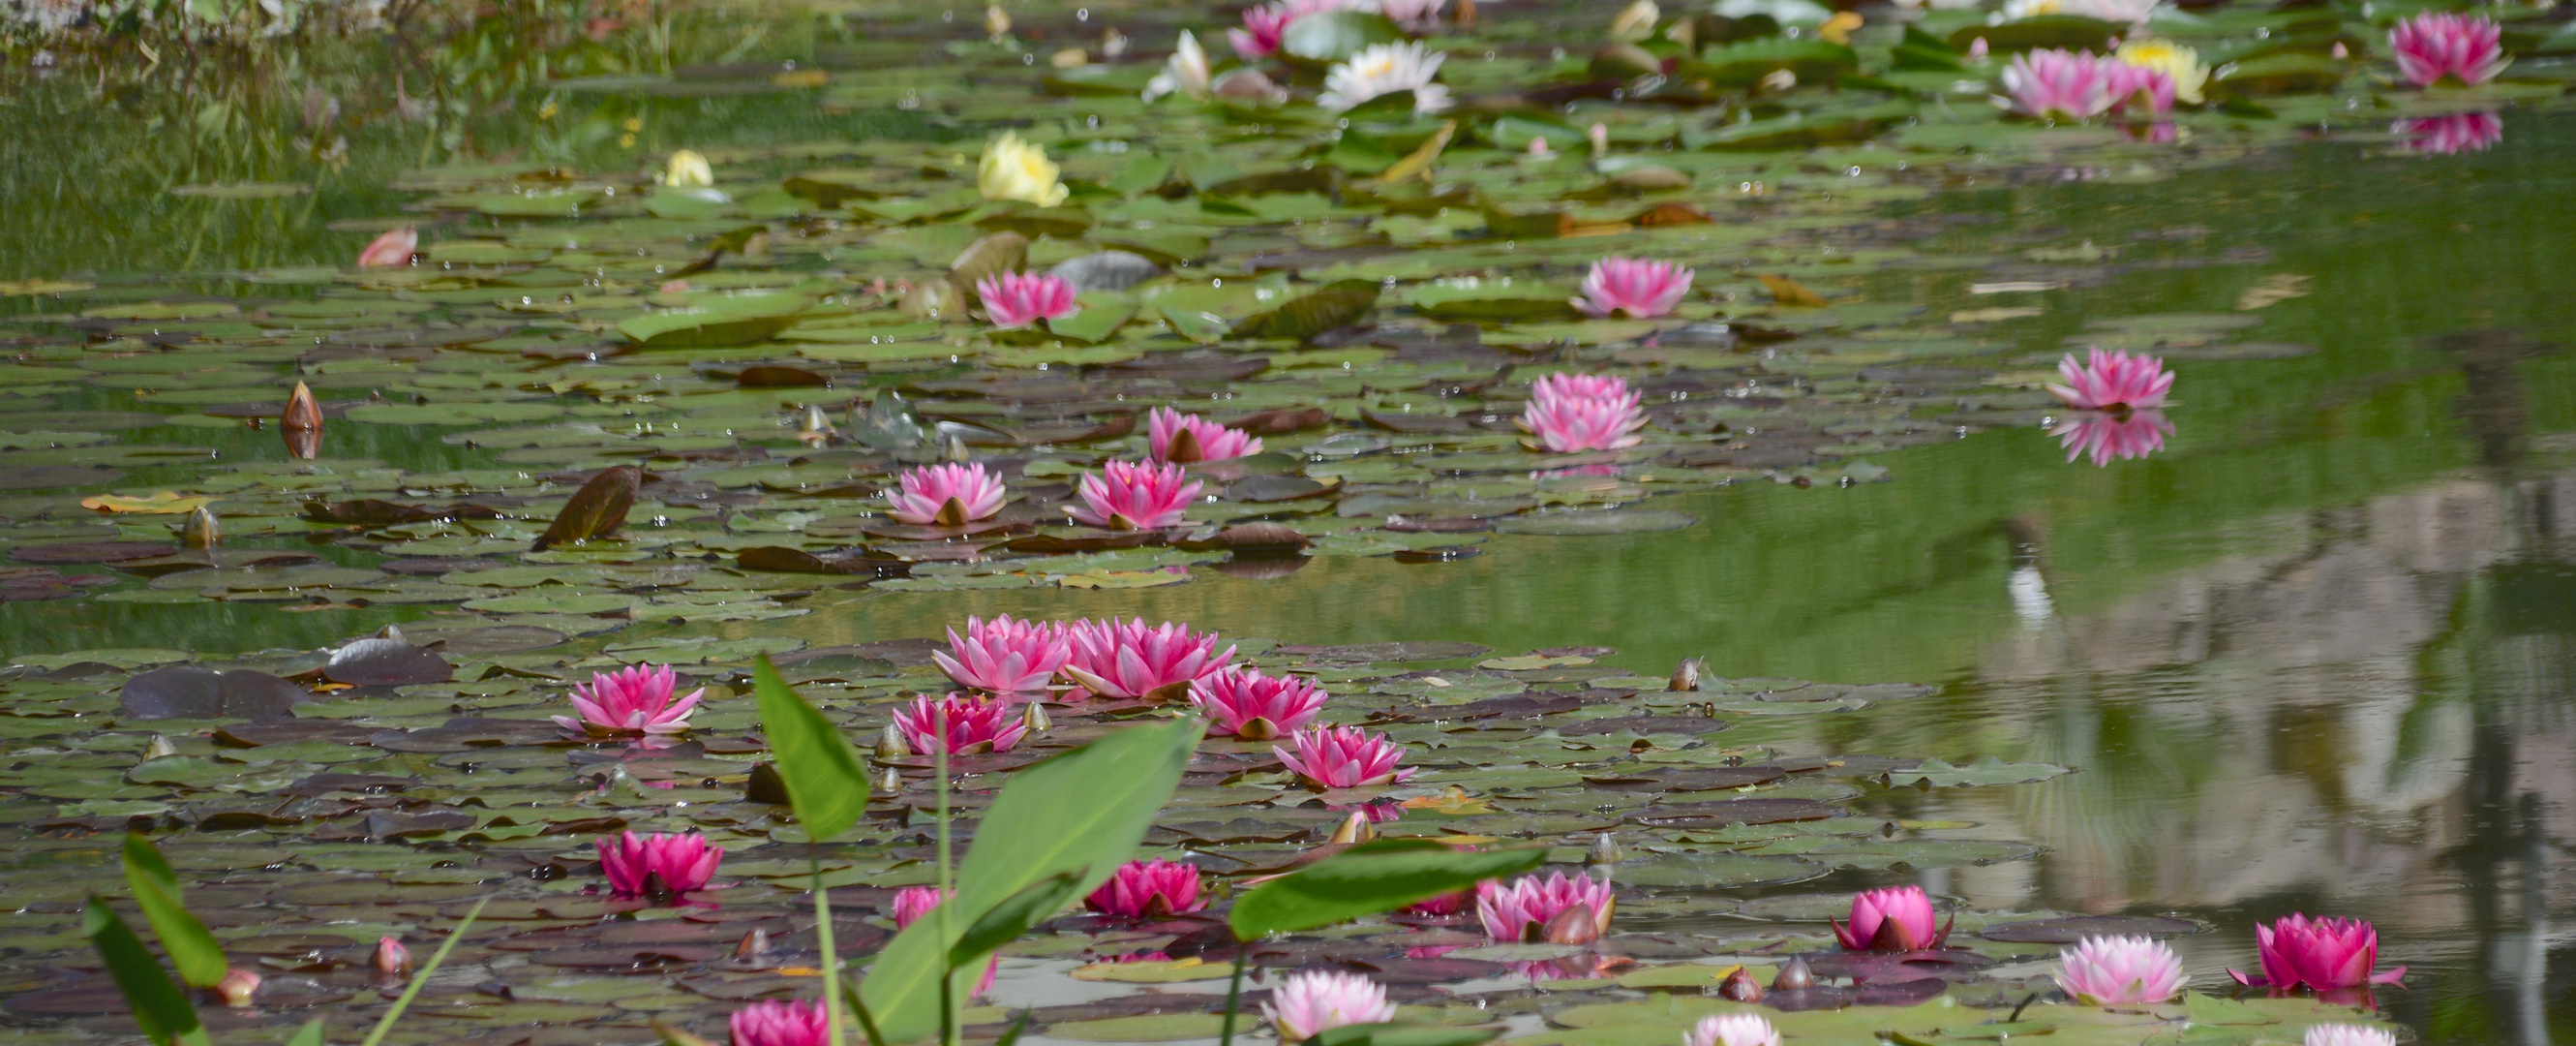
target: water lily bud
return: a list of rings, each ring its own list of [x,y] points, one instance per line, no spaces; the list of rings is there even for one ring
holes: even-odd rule
[[[1590,865],[1603,865],[1614,864],[1623,859],[1623,851],[1610,832],[1602,832],[1595,836],[1587,852],[1586,863]]]
[[[1357,844],[1372,841],[1377,835],[1365,811],[1353,810],[1329,839],[1332,844]]]
[[[711,166],[703,155],[693,150],[681,149],[670,155],[662,180],[665,185],[677,188],[700,187],[710,187],[713,181]]]
[[[1751,976],[1745,967],[1737,966],[1719,985],[1718,994],[1729,1000],[1746,1003],[1758,1002],[1764,994],[1763,989]]]
[[[1765,75],[1759,82],[1759,86],[1766,91],[1782,92],[1792,89],[1797,85],[1798,81],[1794,72],[1787,68],[1782,68]]]
[[[879,791],[888,794],[896,794],[901,792],[903,788],[902,776],[896,769],[888,767],[877,781],[877,787]]]
[[[1060,49],[1049,56],[1049,64],[1056,69],[1079,68],[1089,63],[1088,55],[1081,47]]]
[[[1814,987],[1816,982],[1811,969],[1802,957],[1793,956],[1779,968],[1772,985],[1773,990],[1779,991],[1802,990]]]
[[[239,968],[232,968],[212,987],[214,992],[227,1007],[241,1008],[250,1006],[262,979],[258,974]]]
[[[883,759],[903,758],[913,754],[902,731],[895,724],[889,723],[881,734],[876,750],[877,757]]]
[[[1684,659],[1677,667],[1670,679],[1668,686],[1669,692],[1686,692],[1697,691],[1701,689],[1700,677],[1704,662],[1703,658],[1693,657]]]
[[[178,754],[176,747],[166,736],[156,734],[151,736],[143,752],[143,758],[147,760],[166,757]]]
[[[395,936],[382,936],[379,941],[372,958],[372,964],[377,971],[388,976],[402,976],[411,970],[411,957],[409,951]]]
[[[1602,122],[1595,122],[1588,128],[1587,135],[1594,158],[1597,159],[1607,154],[1609,142],[1607,125]]]
[[[1660,19],[1660,7],[1652,0],[1635,0],[1613,17],[1607,34],[1614,40],[1633,43],[1651,38],[1655,26]]]
[[[1102,36],[1101,51],[1104,59],[1114,60],[1122,56],[1129,43],[1129,39],[1113,27],[1106,30]]]
[[[204,550],[215,548],[220,540],[220,526],[217,518],[207,507],[201,506],[189,513],[181,525],[181,542],[187,548]]]
[[[2332,45],[2330,53],[2332,58],[2339,60],[2350,58],[2350,52],[2345,44],[2339,41]]]
[[[754,928],[745,934],[740,940],[733,954],[736,958],[746,958],[759,955],[768,951],[771,946],[769,936],[764,929]]]
[[[1051,728],[1051,719],[1041,702],[1033,701],[1025,706],[1022,718],[1022,724],[1025,730],[1030,733],[1042,732]]]
[[[984,25],[990,37],[997,41],[1010,32],[1013,24],[1011,18],[996,4],[990,4],[985,12]]]

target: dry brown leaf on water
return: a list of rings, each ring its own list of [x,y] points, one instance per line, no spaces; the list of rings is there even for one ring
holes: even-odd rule
[[[1810,307],[1824,307],[1829,304],[1820,294],[1784,276],[1762,274],[1757,277],[1772,294],[1776,302],[1782,305]]]
[[[2307,296],[2310,292],[2305,288],[2311,277],[2303,275],[2282,273],[2265,276],[2238,296],[2234,307],[2239,311],[2259,310],[2289,299]]]

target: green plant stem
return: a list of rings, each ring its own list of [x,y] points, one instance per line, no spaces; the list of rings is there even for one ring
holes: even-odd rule
[[[941,902],[935,909],[940,938],[944,942],[955,941],[949,901],[954,898],[948,742],[947,722],[944,708],[934,712],[934,726],[938,740],[934,747],[938,880]],[[942,973],[940,986],[941,1040],[943,1046],[957,1046],[959,1039],[959,1009],[955,991],[957,971],[948,969]]]
[[[378,1046],[432,975],[449,954],[488,902],[487,898],[480,899],[414,976],[389,1010],[380,1020],[363,1042],[363,1046]]]
[[[1242,986],[1248,952],[1248,944],[1239,942],[1235,956],[1221,1032],[1220,1046],[1231,1046],[1240,1007]]]
[[[839,997],[839,970],[827,890],[822,883],[818,851],[809,849],[809,868],[812,880],[818,937],[822,953],[820,967],[824,984],[823,999],[826,1010],[828,1043],[832,1046],[841,1046],[845,1042]],[[811,841],[808,846],[819,846],[819,841]]]

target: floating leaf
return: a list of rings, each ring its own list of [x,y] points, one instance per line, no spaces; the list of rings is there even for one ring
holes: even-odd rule
[[[1336,282],[1291,300],[1271,310],[1253,315],[1234,325],[1232,336],[1245,338],[1290,338],[1305,339],[1358,322],[1374,307],[1380,292],[1380,284],[1369,280],[1346,280]]]

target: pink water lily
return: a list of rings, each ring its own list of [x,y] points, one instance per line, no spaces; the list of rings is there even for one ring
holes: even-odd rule
[[[2111,461],[2141,458],[2163,449],[2166,438],[2175,431],[2161,410],[2143,409],[2116,414],[2087,412],[2059,423],[2048,432],[2060,438],[2069,463],[2088,457],[2099,467],[2107,467]]]
[[[1064,666],[1071,654],[1064,624],[1052,621],[1040,622],[1014,619],[1005,613],[988,621],[970,617],[963,637],[953,628],[948,629],[949,651],[932,653],[933,661],[953,680],[963,687],[999,694],[1025,694],[1044,690],[1052,676]]]
[[[1361,974],[1331,971],[1309,971],[1289,975],[1273,991],[1263,1010],[1284,1043],[1301,1043],[1322,1031],[1352,1025],[1392,1022],[1398,1008],[1386,999],[1385,988]]]
[[[1949,929],[1940,923],[1930,898],[1921,887],[1910,885],[1859,892],[1853,899],[1847,924],[1829,922],[1841,946],[1851,951],[1903,952],[1944,947]]]
[[[1041,321],[1060,319],[1078,312],[1077,291],[1069,281],[1057,275],[1003,272],[980,280],[974,286],[988,318],[996,327],[1006,329],[1026,327]]]
[[[1268,676],[1253,668],[1231,667],[1198,678],[1190,687],[1189,698],[1209,720],[1211,734],[1234,736],[1243,740],[1270,740],[1298,730],[1314,720],[1329,695],[1309,680],[1298,676]]]
[[[837,1046],[830,1041],[826,1007],[819,1001],[793,1000],[763,1000],[737,1009],[729,1016],[728,1027],[732,1046]]]
[[[898,705],[893,713],[894,724],[913,752],[927,754],[943,751],[951,755],[1009,752],[1025,734],[1025,726],[1006,701],[960,693],[952,693],[936,701],[926,696],[918,697],[908,706]]]
[[[1695,271],[1672,262],[1611,256],[1593,263],[1580,287],[1581,294],[1568,303],[1590,317],[1605,318],[1622,313],[1638,319],[1669,315],[1691,288]]]
[[[2113,109],[2125,110],[2134,105],[2153,114],[2168,114],[2174,106],[2178,89],[2176,81],[2165,70],[2114,60],[2108,62]]]
[[[1311,14],[1339,10],[1348,5],[1340,0],[1277,0],[1271,3],[1253,5],[1242,12],[1242,28],[1227,30],[1229,42],[1238,55],[1248,61],[1262,60],[1277,52],[1285,29],[1297,20]]]
[[[2048,384],[2047,389],[2070,407],[2082,410],[2117,411],[2161,407],[2176,376],[2163,368],[2161,358],[2142,354],[2134,355],[2118,350],[2106,351],[2097,347],[2090,349],[2089,363],[2079,364],[2073,354],[2066,355],[2058,366],[2066,385]]]
[[[703,687],[675,702],[676,677],[672,667],[638,664],[607,673],[596,673],[588,688],[576,684],[569,698],[580,717],[552,716],[553,721],[568,730],[595,735],[669,735],[686,731],[689,719],[704,692]]]
[[[1533,384],[1532,396],[1516,424],[1534,437],[1533,448],[1555,453],[1626,448],[1644,441],[1637,433],[1646,424],[1641,395],[1630,389],[1623,379],[1613,376],[1550,374]]]
[[[1406,748],[1380,735],[1355,727],[1319,725],[1291,734],[1295,753],[1274,746],[1273,750],[1285,766],[1312,786],[1323,788],[1350,788],[1400,783],[1414,775],[1415,768],[1397,768]]]
[[[2501,26],[2485,16],[2445,12],[2426,12],[2399,21],[2389,32],[2389,44],[2402,76],[2417,86],[2430,86],[2448,77],[2466,85],[2485,83],[2499,74],[2512,61],[2501,48]]]
[[[1140,618],[1123,621],[1114,617],[1105,621],[1079,620],[1066,628],[1070,654],[1062,673],[1092,694],[1115,699],[1183,700],[1189,685],[1225,669],[1237,650],[1231,645],[1218,652],[1218,634],[1196,632],[1184,624],[1169,622],[1150,627]]]
[[[2500,114],[2491,112],[2470,112],[2398,120],[2392,125],[2391,132],[2407,152],[2431,155],[2452,155],[2464,152],[2486,151],[2502,141],[2504,126]]]
[[[376,268],[408,265],[418,249],[418,233],[415,226],[407,225],[384,232],[372,240],[360,251],[355,263],[358,268]]]
[[[1535,874],[1523,876],[1507,885],[1489,881],[1478,885],[1476,893],[1477,914],[1488,937],[1501,942],[1591,943],[1607,932],[1615,906],[1611,881],[1580,873],[1570,877],[1562,872],[1551,872],[1544,879]]]
[[[943,893],[939,888],[930,886],[915,886],[900,889],[893,900],[889,913],[899,931],[908,928],[937,908],[948,898],[955,894],[953,888]],[[974,993],[980,995],[989,992],[997,979],[999,956],[995,955],[990,959]]]
[[[724,849],[707,845],[704,835],[694,832],[639,836],[629,830],[613,840],[600,840],[596,845],[603,872],[608,879],[612,895],[623,900],[648,897],[655,879],[672,895],[683,898],[708,886],[723,857]]]
[[[2162,1003],[2180,994],[2187,980],[2181,960],[2166,944],[2145,936],[2095,936],[2082,938],[2076,947],[2061,952],[2060,970],[2052,976],[2069,997],[2084,1004],[2100,1006]]]
[[[995,516],[1005,504],[1006,488],[999,477],[988,472],[981,463],[945,463],[907,469],[898,478],[898,486],[885,492],[890,517],[905,524],[954,527]]]
[[[2285,991],[2303,986],[2322,992],[2401,982],[2406,966],[2375,973],[2378,945],[2375,929],[2367,920],[2333,917],[2312,919],[2299,912],[2255,929],[2262,975],[2253,979],[2231,968],[2228,973],[2240,983]]]
[[[1765,1016],[1752,1013],[1714,1014],[1702,1018],[1683,1038],[1684,1046],[1781,1046],[1782,1036]]]
[[[1083,504],[1069,509],[1069,515],[1083,524],[1115,530],[1151,530],[1180,524],[1186,508],[1203,487],[1199,481],[1187,479],[1179,464],[1134,463],[1114,460],[1104,463],[1101,474],[1083,474],[1076,487]]]
[[[2032,50],[2013,56],[2000,78],[2015,111],[2036,118],[2061,117],[2081,120],[2105,114],[2124,99],[2120,89],[2130,84],[2127,64],[2088,52],[2051,48]]]
[[[1241,430],[1222,425],[1196,415],[1184,414],[1169,407],[1159,407],[1148,413],[1150,455],[1154,461],[1186,464],[1202,461],[1226,460],[1261,453],[1263,441]]]
[[[1084,905],[1092,911],[1127,918],[1148,918],[1195,912],[1205,908],[1197,867],[1183,862],[1156,859],[1132,861],[1118,868],[1111,878],[1086,897]]]

